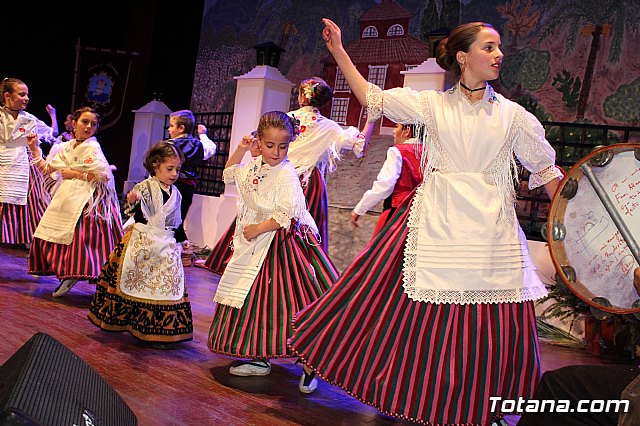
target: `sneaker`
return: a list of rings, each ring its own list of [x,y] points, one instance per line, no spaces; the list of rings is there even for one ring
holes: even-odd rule
[[[236,366],[231,367],[229,370],[230,374],[238,376],[265,376],[269,374],[271,370],[271,365],[269,361],[259,360],[254,360],[252,361],[248,361]]]
[[[68,293],[78,281],[77,279],[65,279],[60,282],[60,283],[56,288],[52,294],[53,297],[59,297],[64,295]]]
[[[303,369],[303,373],[300,379],[299,385],[299,389],[301,393],[307,394],[311,394],[316,390],[318,385],[318,381],[315,377],[315,371],[308,374]]]

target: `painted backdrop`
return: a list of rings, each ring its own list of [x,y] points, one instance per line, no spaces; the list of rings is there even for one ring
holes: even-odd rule
[[[525,105],[541,119],[560,121],[581,121],[632,126],[640,126],[640,55],[636,54],[640,46],[640,2],[620,0],[514,0],[504,1],[470,0],[462,1],[396,0],[397,4],[415,14],[409,30],[411,34],[426,41],[429,33],[452,28],[461,22],[484,21],[493,24],[501,34],[506,57],[500,79],[494,85],[504,95]],[[271,41],[285,48],[279,68],[288,79],[295,83],[308,76],[322,73],[322,58],[327,53],[320,36],[322,17],[331,17],[343,28],[345,44],[359,37],[358,22],[361,15],[377,3],[373,0],[316,0],[312,2],[297,0],[238,0],[234,1],[206,0],[191,108],[200,112],[232,110],[235,87],[233,77],[249,71],[256,63],[253,45]]]

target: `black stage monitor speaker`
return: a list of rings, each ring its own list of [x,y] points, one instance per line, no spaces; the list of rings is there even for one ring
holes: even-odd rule
[[[137,420],[134,414],[118,394],[95,370],[62,344],[47,334],[37,333],[28,341],[0,367],[0,425],[85,426],[112,426],[137,425]]]

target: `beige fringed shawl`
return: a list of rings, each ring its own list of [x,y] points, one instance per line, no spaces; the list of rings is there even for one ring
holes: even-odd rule
[[[34,236],[49,242],[70,245],[72,241],[76,225],[86,204],[86,215],[102,215],[98,210],[99,205],[105,211],[103,218],[110,221],[120,213],[111,207],[118,206],[112,172],[96,138],[92,137],[76,145],[75,139],[64,143],[62,150],[53,158],[47,162],[47,172],[53,172],[67,167],[80,172],[93,174],[94,178],[91,182],[80,179],[64,179],[57,190],[39,223]]]

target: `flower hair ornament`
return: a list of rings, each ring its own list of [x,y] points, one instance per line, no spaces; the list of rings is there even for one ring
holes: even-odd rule
[[[293,130],[293,136],[296,137],[300,134],[300,121],[301,120],[297,119],[293,114],[289,116],[289,120]]]
[[[301,85],[301,90],[304,97],[309,100],[313,99],[316,95],[316,89],[320,83],[315,81],[316,80],[309,80]]]

